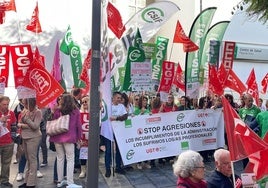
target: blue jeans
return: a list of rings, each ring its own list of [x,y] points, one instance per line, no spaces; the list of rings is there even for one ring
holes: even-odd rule
[[[25,168],[27,160],[26,159],[25,154],[22,154],[20,160],[19,159],[18,172],[20,173],[24,173]],[[37,157],[37,170],[39,170],[39,157]]]
[[[112,149],[111,145],[112,143],[109,139],[105,138],[104,137],[105,149],[106,147],[105,154],[105,164],[106,170],[110,170],[111,169],[112,155]],[[116,150],[115,157],[116,169],[121,169],[121,161],[122,161],[118,146],[116,140],[115,142]]]

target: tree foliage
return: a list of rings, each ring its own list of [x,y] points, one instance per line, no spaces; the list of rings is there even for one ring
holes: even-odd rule
[[[251,15],[257,15],[259,18],[259,20],[265,23],[268,21],[268,0],[243,0],[247,3],[249,3],[249,6],[246,11]]]

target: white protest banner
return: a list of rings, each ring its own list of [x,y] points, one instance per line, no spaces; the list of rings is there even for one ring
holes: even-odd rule
[[[193,149],[191,150],[200,151],[214,149],[224,146],[224,125],[222,109],[209,109],[205,110],[199,110],[179,111],[166,113],[162,113],[150,115],[143,115],[131,117],[124,122],[112,122],[114,132],[120,151],[124,165],[126,165],[142,161],[178,155],[184,150]]]

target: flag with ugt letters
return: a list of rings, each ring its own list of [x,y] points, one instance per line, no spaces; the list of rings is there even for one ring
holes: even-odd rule
[[[31,64],[31,63],[33,60],[33,55],[32,51],[31,46],[30,44],[22,44],[18,45],[11,45],[10,48],[11,57],[12,59],[14,76],[15,88],[22,85],[24,77]]]
[[[28,70],[24,78],[22,85],[29,88],[34,89],[36,92],[36,96],[37,104],[39,108],[45,107],[51,102],[61,95],[64,91],[64,90],[61,86],[49,73],[40,63],[35,60],[34,60]]]

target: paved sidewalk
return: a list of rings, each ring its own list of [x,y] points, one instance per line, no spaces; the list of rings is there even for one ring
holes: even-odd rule
[[[172,188],[176,187],[176,182],[177,178],[173,175],[172,166],[171,164],[165,164],[164,166],[160,166],[157,162],[155,168],[139,170],[135,168],[127,171],[125,175],[116,174],[107,179],[104,175],[105,173],[104,160],[103,153],[100,153],[99,172],[99,188]],[[38,178],[38,183],[37,188],[54,188],[57,186],[53,182],[53,168],[55,157],[55,153],[49,150],[48,154],[49,156],[48,162],[48,166],[40,168],[41,173],[44,175],[43,178]],[[18,164],[11,164],[11,176],[10,181],[14,186],[12,187],[17,187],[24,182],[17,182],[16,177],[18,169]],[[74,179],[75,183],[81,185],[86,188],[86,179],[79,179],[80,170],[74,174]],[[206,162],[206,177],[214,170],[214,162]],[[235,166],[236,173],[240,175],[243,169],[241,163],[236,163]],[[88,188],[93,188],[92,186]]]

